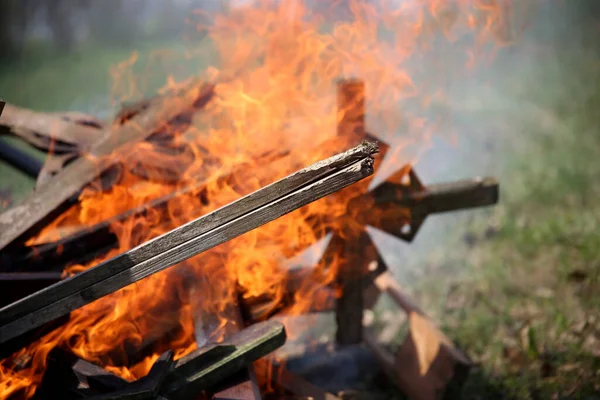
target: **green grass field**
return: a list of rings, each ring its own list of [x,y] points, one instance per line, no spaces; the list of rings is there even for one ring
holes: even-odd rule
[[[464,393],[467,399],[600,399],[600,222],[600,89],[597,53],[586,49],[568,52],[550,65],[543,65],[522,77],[508,90],[521,104],[509,110],[477,110],[482,118],[509,119],[521,129],[500,141],[506,154],[506,167],[501,176],[501,201],[495,208],[479,212],[444,243],[440,253],[423,263],[421,276],[411,289],[417,299],[441,324],[445,332],[461,346],[478,364],[467,382]],[[43,62],[39,57],[26,59],[23,64],[0,70],[0,96],[19,105],[41,110],[80,110],[103,116],[110,116],[118,104],[110,101],[111,83],[110,66],[127,59],[131,54],[129,50],[95,49]],[[0,164],[0,194],[17,202],[31,190],[34,181]],[[139,91],[152,93],[158,82],[164,82],[164,71],[174,68],[167,53],[161,56],[142,50],[139,56],[158,61],[148,73],[151,77]]]

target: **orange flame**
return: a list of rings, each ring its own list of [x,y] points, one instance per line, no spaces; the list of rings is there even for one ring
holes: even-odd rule
[[[512,41],[507,12],[512,2],[497,0],[463,0],[345,1],[315,3],[315,9],[298,0],[262,0],[215,15],[211,26],[198,26],[208,30],[208,39],[201,43],[214,55],[214,64],[203,73],[208,79],[217,81],[214,99],[194,115],[190,126],[168,128],[174,139],[170,153],[157,144],[139,143],[125,160],[127,167],[109,190],[103,190],[97,185],[82,191],[79,204],[64,213],[28,244],[52,241],[74,227],[89,226],[184,187],[204,181],[198,190],[171,199],[164,213],[151,211],[111,225],[119,246],[91,264],[70,266],[66,273],[76,273],[116,255],[342,149],[356,144],[361,137],[336,137],[337,116],[334,83],[338,78],[354,76],[366,81],[368,124],[384,142],[397,143],[396,133],[402,132],[402,145],[390,153],[399,168],[409,156],[404,146],[417,144],[425,145],[435,125],[425,115],[424,108],[442,92],[415,68],[437,49],[440,34],[451,45],[470,36],[473,44],[466,52],[453,55],[471,66],[488,43],[506,44]],[[315,221],[329,223],[346,213],[346,202],[366,187],[358,184],[337,195],[323,199],[168,270],[123,289],[72,313],[68,323],[1,363],[0,399],[17,394],[30,397],[41,380],[49,351],[58,345],[129,380],[144,376],[160,352],[172,347],[179,357],[194,349],[194,322],[200,312],[218,316],[241,294],[247,298],[266,296],[278,301],[286,294],[286,273],[281,261],[320,239],[324,232],[315,230]],[[120,97],[137,97],[140,91],[132,71],[138,55],[133,56],[112,70]],[[308,277],[312,287],[326,286],[336,278],[336,260],[326,269],[320,268]],[[127,357],[165,332],[171,332],[168,342],[153,348],[152,354],[141,361]],[[293,312],[300,313],[309,308],[314,297],[304,290],[297,293]],[[14,361],[26,356],[31,360],[27,368],[16,369]],[[276,168],[265,160],[265,154],[278,154]],[[410,100],[419,102],[418,110],[402,106]],[[175,87],[175,79],[169,79],[165,87]],[[197,57],[198,51],[193,48],[188,57]]]

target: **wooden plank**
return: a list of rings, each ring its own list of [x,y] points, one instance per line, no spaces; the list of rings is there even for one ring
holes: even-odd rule
[[[101,264],[0,309],[0,343],[5,342],[45,323],[173,265],[245,233],[307,204],[337,191],[372,174],[373,159],[371,155],[377,151],[377,145],[366,142],[350,150],[314,164],[215,211],[171,231]]]
[[[277,349],[285,343],[286,335],[284,325],[276,321],[267,321],[252,325],[233,335],[220,344],[209,344],[187,355],[176,362],[175,367],[168,376],[159,393],[165,397],[171,400],[194,398],[201,390],[212,387],[232,375],[248,366],[253,362]]]
[[[93,117],[77,113],[48,113],[35,111],[23,108],[10,104],[5,104],[3,113],[0,118],[0,133],[12,133],[34,146],[44,150],[52,149],[56,147],[60,150],[67,151],[80,151],[88,149],[97,141],[107,134],[103,122],[98,120]]]
[[[48,217],[64,203],[75,196],[85,186],[116,162],[116,155],[123,154],[129,149],[130,145],[146,138],[185,110],[207,102],[212,97],[213,85],[204,85],[182,93],[177,93],[166,97],[122,125],[112,129],[98,141],[94,143],[84,157],[80,157],[59,172],[51,179],[42,185],[19,205],[12,208],[0,214],[0,250],[29,231],[34,230],[44,218]],[[61,190],[56,190],[57,185]]]

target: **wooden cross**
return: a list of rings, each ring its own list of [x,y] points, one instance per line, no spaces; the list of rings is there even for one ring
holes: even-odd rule
[[[321,261],[330,266],[335,257],[339,263],[338,284],[343,290],[342,296],[337,299],[336,310],[337,329],[336,340],[341,345],[361,343],[362,339],[362,318],[364,306],[363,293],[369,264],[374,261],[381,260],[376,249],[365,228],[369,225],[388,233],[408,242],[412,241],[426,218],[430,214],[495,204],[498,197],[498,185],[494,178],[476,179],[425,187],[409,164],[401,168],[384,182],[369,191],[368,187],[373,177],[369,178],[353,188],[362,191],[349,201],[346,215],[337,222],[331,239]],[[339,115],[338,136],[356,135],[362,139],[374,139],[365,128],[365,83],[355,79],[340,81],[338,85],[338,111]],[[390,146],[380,142],[380,160],[384,158]]]

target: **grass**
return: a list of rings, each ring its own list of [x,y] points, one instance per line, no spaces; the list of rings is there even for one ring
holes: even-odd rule
[[[483,212],[471,222],[469,229],[449,246],[443,263],[429,263],[423,274],[436,279],[421,279],[415,289],[415,296],[432,311],[444,329],[478,364],[465,386],[464,399],[600,399],[600,252],[600,123],[600,85],[596,74],[597,54],[591,53],[586,57],[578,56],[577,72],[573,73],[573,58],[565,57],[556,68],[540,69],[541,73],[534,82],[554,82],[552,86],[530,85],[514,96],[535,105],[538,112],[529,112],[518,122],[528,135],[509,139],[512,150],[509,166],[501,179],[501,202],[491,212]],[[457,279],[456,270],[463,271]]]

